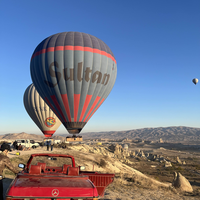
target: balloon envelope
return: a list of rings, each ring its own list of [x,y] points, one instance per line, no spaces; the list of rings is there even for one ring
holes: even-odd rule
[[[117,71],[117,67],[115,58],[109,47],[101,40],[91,35],[78,32],[63,32],[51,36],[42,41],[36,48],[32,56],[30,66],[32,80],[38,92],[56,114],[70,133],[74,134],[79,133],[94,113],[104,101],[106,99],[113,87],[116,79]]]
[[[191,81],[196,85],[198,83],[198,79],[196,78],[195,78]]]
[[[33,84],[32,84],[25,90],[23,101],[24,99],[24,105],[27,112],[32,119],[39,128],[43,133],[46,137],[51,137],[57,129],[61,124],[60,120],[58,118],[55,114],[44,101],[39,94],[35,88]]]

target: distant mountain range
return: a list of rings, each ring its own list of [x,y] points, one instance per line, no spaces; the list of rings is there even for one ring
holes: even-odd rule
[[[174,126],[173,127],[169,127],[147,128],[137,129],[122,131],[97,132],[83,133],[82,132],[83,139],[109,139],[122,140],[127,138],[131,140],[139,139],[151,141],[158,141],[161,137],[164,142],[176,142],[192,144],[200,144],[200,128],[196,128],[180,126]],[[33,139],[38,141],[44,139],[44,135],[28,134],[23,132],[21,133],[12,133],[1,135],[0,136],[0,140],[12,140],[24,138],[25,139]],[[69,134],[56,134],[55,139],[59,139],[63,140],[67,136],[69,136]]]
[[[90,138],[95,139],[99,138],[118,139],[125,139],[127,138],[132,140],[137,139],[139,139],[151,141],[158,141],[161,137],[164,142],[174,142],[187,143],[191,143],[200,144],[200,128],[196,128],[180,126],[175,126],[171,127],[167,127],[149,128],[136,129],[132,130],[122,131],[99,132],[87,133],[83,133],[83,138]]]
[[[0,140],[9,140],[24,139],[32,139],[37,141],[41,141],[45,138],[44,135],[30,134],[23,132],[21,133],[10,133],[2,135],[0,135]],[[60,139],[62,140],[66,138],[58,135],[53,137],[55,139]]]

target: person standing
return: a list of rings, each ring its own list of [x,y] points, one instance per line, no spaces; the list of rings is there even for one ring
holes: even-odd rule
[[[50,144],[49,140],[47,140],[47,151],[49,151],[49,148]]]
[[[17,141],[15,140],[13,144],[14,149],[17,149],[18,145],[17,147]]]
[[[20,172],[20,171],[13,166],[8,156],[7,156],[10,150],[10,146],[6,143],[3,143],[1,146],[0,150],[3,151],[0,154],[0,200],[1,200],[5,199],[3,197],[3,172],[6,167],[14,173],[16,174]]]
[[[53,151],[53,146],[54,144],[53,139],[51,139],[51,151]]]
[[[51,147],[51,140],[49,140],[49,147]]]

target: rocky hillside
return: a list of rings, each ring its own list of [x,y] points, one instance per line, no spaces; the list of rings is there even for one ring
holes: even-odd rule
[[[37,141],[41,141],[45,138],[44,137],[41,133],[41,135],[34,134],[30,134],[23,132],[21,133],[10,133],[2,135],[0,135],[0,140],[9,140],[24,139],[32,139]],[[55,136],[52,138],[57,139],[63,140],[65,138],[61,136]]]
[[[97,132],[83,133],[82,132],[83,139],[105,139],[122,140],[127,138],[131,140],[139,139],[143,140],[154,141],[158,141],[161,137],[164,142],[175,142],[196,144],[200,144],[200,128],[196,128],[180,126],[176,126],[178,127],[167,127],[149,128],[137,129],[122,131]],[[0,135],[0,140],[11,140],[23,138],[26,139],[43,140],[44,136],[43,135],[29,134],[23,132],[21,133],[11,133],[3,135]],[[67,135],[65,134],[61,134],[59,135],[58,133],[52,138],[64,140],[66,136]],[[70,135],[68,134],[67,134],[68,137]]]
[[[120,140],[127,138],[132,140],[137,139],[147,140],[152,141],[158,141],[161,137],[164,142],[193,142],[198,143],[198,140],[200,143],[200,128],[196,128],[180,126],[176,126],[178,127],[168,127],[148,128],[138,129],[123,131],[118,131],[102,132],[98,132],[86,133],[82,134],[84,138],[91,138],[95,139],[100,138],[104,138]]]

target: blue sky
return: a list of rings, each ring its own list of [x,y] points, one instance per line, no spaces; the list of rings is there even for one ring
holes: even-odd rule
[[[0,77],[0,134],[25,132],[42,134],[26,112],[23,103],[23,95],[26,89],[32,82],[30,74],[30,59],[35,48],[42,40],[49,36],[60,32],[71,31],[84,32],[95,36],[102,40],[110,47],[116,58],[118,71],[116,82],[110,94],[106,100],[92,117],[84,128],[82,132],[116,131],[150,127],[185,126],[200,127],[200,83],[195,86],[192,82],[193,78],[200,78],[200,0],[161,0],[123,0],[104,0],[100,1],[90,0],[77,0],[73,1],[67,0],[29,0],[10,0],[6,1],[0,0],[0,45],[1,70]],[[68,133],[62,124],[55,134],[62,133]]]

